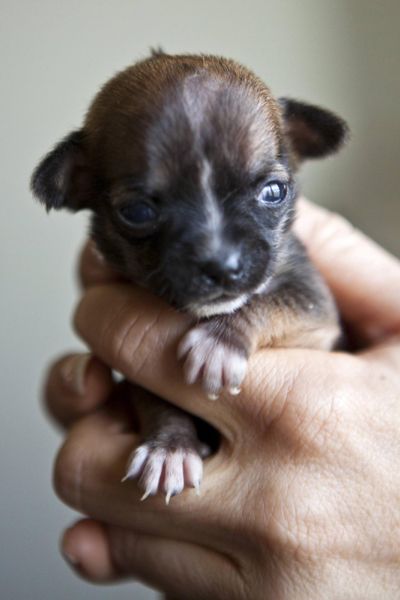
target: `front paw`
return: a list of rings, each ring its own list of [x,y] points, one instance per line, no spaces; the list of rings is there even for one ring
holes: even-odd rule
[[[228,336],[219,334],[212,322],[207,322],[199,325],[188,332],[181,341],[178,348],[178,359],[185,359],[184,366],[184,375],[187,383],[192,384],[200,378],[203,388],[211,399],[215,399],[220,391],[225,387],[233,394],[237,393],[246,373],[248,353],[246,345],[233,337],[228,342]]]

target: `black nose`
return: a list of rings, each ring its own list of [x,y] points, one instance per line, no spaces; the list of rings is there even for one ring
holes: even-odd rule
[[[204,276],[215,284],[221,285],[235,282],[242,276],[242,268],[239,253],[235,252],[228,255],[214,258],[205,262],[201,266],[201,270]]]

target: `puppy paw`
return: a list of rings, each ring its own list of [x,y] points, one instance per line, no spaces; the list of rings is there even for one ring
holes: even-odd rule
[[[210,454],[210,449],[206,445],[199,442],[197,444],[189,443],[185,440],[169,439],[165,436],[161,439],[148,439],[134,450],[128,461],[126,474],[122,481],[139,478],[139,486],[144,493],[141,500],[145,500],[149,495],[154,495],[159,491],[165,494],[166,504],[169,504],[170,498],[182,492],[185,486],[194,488],[198,490],[202,479],[203,471],[203,464],[202,459]]]
[[[226,387],[230,393],[234,395],[238,394],[247,369],[247,352],[246,347],[233,340],[227,341],[217,333],[211,323],[203,323],[188,332],[181,341],[178,350],[178,359],[185,359],[184,366],[184,376],[189,385],[201,379],[203,388],[207,393],[210,399],[215,400],[222,389]]]

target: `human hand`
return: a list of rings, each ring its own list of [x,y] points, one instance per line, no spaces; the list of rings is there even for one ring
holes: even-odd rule
[[[136,441],[124,404],[124,386],[113,387],[107,366],[91,357],[81,395],[70,387],[74,370],[65,359],[52,367],[47,388],[48,405],[53,415],[69,425],[74,421],[56,462],[54,486],[65,503],[91,517],[65,532],[63,550],[77,562],[76,569],[91,581],[104,581],[126,577],[136,577],[178,598],[227,599],[396,598],[400,584],[400,510],[397,460],[400,444],[399,366],[400,362],[400,263],[334,216],[303,202],[298,228],[311,256],[329,283],[353,338],[365,346],[355,355],[292,349],[271,349],[257,352],[251,359],[241,396],[222,395],[218,402],[208,402],[199,388],[185,386],[175,356],[176,345],[188,325],[187,317],[173,313],[161,300],[129,284],[116,283],[107,267],[95,274],[84,253],[83,274],[87,289],[76,315],[76,328],[97,356],[135,382],[212,423],[222,433],[220,450],[206,462],[201,498],[188,489],[166,507],[159,496],[140,503],[136,483],[120,483],[126,459]]]

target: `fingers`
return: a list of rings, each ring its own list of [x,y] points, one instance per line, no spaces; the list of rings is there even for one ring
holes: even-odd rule
[[[306,201],[302,200],[299,204],[299,216],[296,226],[297,233],[307,247],[312,260],[322,273],[336,298],[343,319],[355,327],[369,340],[378,341],[388,336],[400,334],[400,265],[399,261],[351,226],[346,220]]]
[[[89,240],[85,245],[81,253],[78,269],[78,274],[79,280],[83,287],[87,287],[91,285],[100,284],[116,281],[120,281],[124,279],[105,259],[96,246],[93,240]]]
[[[90,520],[84,520],[77,523],[65,533],[62,544],[63,552],[70,564],[83,576],[93,582],[108,582],[124,577],[133,577],[176,598],[202,598],[203,600],[229,597],[233,599],[242,597],[243,585],[235,566],[228,558],[210,549],[193,544],[156,536],[143,535],[131,530],[110,526],[105,526],[98,522]]]
[[[67,427],[77,419],[101,406],[109,397],[114,386],[110,368],[91,354],[70,354],[56,361],[50,368],[45,385],[44,396],[45,407],[53,419],[60,425]]]
[[[122,574],[115,565],[112,559],[109,539],[106,527],[100,523],[90,519],[84,519],[65,531],[61,544],[61,551],[64,557],[73,569],[84,578],[97,583],[110,582],[123,578]]]

